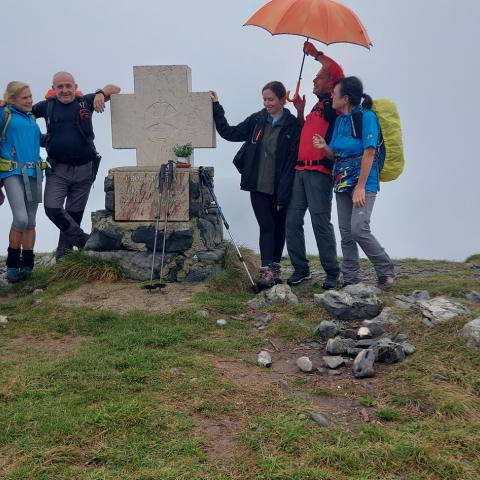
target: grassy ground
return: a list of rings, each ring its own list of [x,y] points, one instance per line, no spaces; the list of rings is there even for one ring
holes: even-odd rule
[[[376,377],[362,382],[346,374],[338,378],[287,371],[282,375],[256,367],[254,360],[259,350],[274,345],[280,354],[294,351],[299,342],[311,338],[313,326],[329,315],[310,301],[316,286],[295,290],[308,302],[294,307],[270,307],[275,320],[263,331],[256,330],[244,302],[253,296],[240,285],[241,269],[238,265],[216,277],[207,291],[195,295],[195,307],[163,315],[147,314],[139,311],[124,315],[89,308],[73,309],[60,305],[57,296],[80,285],[82,280],[58,280],[58,273],[48,269],[38,270],[28,283],[0,293],[0,313],[9,317],[9,324],[0,330],[0,477],[9,480],[46,479],[184,480],[269,479],[273,480],[342,479],[427,479],[478,480],[480,473],[480,353],[464,347],[456,334],[466,321],[480,316],[480,307],[462,300],[473,312],[469,316],[429,330],[413,315],[398,310],[402,319],[401,330],[417,348],[417,353],[400,364],[380,368]],[[402,272],[396,293],[410,294],[415,288],[458,298],[471,289],[479,289],[480,260],[472,258],[469,263],[432,262],[409,260],[399,262]],[[325,429],[308,419],[308,411],[326,412],[332,425]],[[218,317],[229,320],[223,329],[216,325]],[[387,305],[394,305],[391,294],[383,296]],[[199,312],[206,307],[211,315],[206,319]],[[28,293],[35,288],[44,288],[43,294]],[[277,382],[280,377],[288,384],[288,389]]]

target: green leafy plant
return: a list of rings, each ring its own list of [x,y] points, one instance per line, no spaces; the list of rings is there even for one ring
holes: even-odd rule
[[[193,148],[191,143],[186,143],[188,144],[180,145],[178,144],[174,146],[173,151],[176,156],[179,157],[183,158],[190,157],[193,152]]]

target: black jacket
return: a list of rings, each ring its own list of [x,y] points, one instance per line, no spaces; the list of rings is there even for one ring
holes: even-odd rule
[[[235,157],[233,161],[237,169],[241,174],[241,190],[256,191],[258,178],[258,156],[260,152],[260,144],[267,119],[267,113],[265,109],[253,114],[236,126],[230,126],[225,117],[225,111],[219,102],[213,102],[213,114],[217,131],[221,137],[228,141],[245,142]],[[275,168],[275,200],[278,205],[287,206],[290,199],[294,174],[294,166],[297,159],[298,147],[301,128],[298,119],[285,108],[286,117],[279,133],[277,142]]]

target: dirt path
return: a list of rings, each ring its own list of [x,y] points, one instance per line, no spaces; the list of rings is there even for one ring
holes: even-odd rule
[[[136,282],[120,282],[109,284],[98,282],[93,282],[58,297],[57,302],[64,306],[75,307],[81,307],[87,305],[91,308],[110,310],[123,314],[135,310],[142,310],[147,312],[168,313],[179,308],[191,306],[193,295],[206,289],[205,284],[168,283],[164,290],[150,293],[142,288],[143,284]]]

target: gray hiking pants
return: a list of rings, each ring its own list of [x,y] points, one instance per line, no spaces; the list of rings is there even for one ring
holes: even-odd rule
[[[36,214],[38,206],[38,202],[36,201],[28,202],[26,197],[24,181],[21,175],[12,175],[3,179],[6,194],[13,216],[12,229],[19,232],[35,228],[36,222]],[[37,182],[36,178],[30,177],[28,179],[33,198],[35,199],[39,198],[37,194]]]
[[[336,197],[339,227],[341,236],[341,246],[343,254],[343,261],[342,270],[344,282],[351,283],[358,283],[359,259],[358,244],[372,263],[379,278],[394,275],[394,269],[393,263],[381,245],[370,231],[370,220],[376,197],[376,193],[372,192],[366,192],[366,203],[364,207],[354,207],[352,200],[352,192],[347,192],[343,193],[336,193]]]
[[[89,162],[79,166],[72,166],[61,163],[55,163],[52,169],[47,169],[46,178],[46,183],[44,195],[44,204],[47,215],[58,228],[64,232],[79,225],[68,212],[83,212],[86,206],[92,184],[94,180],[94,167],[93,162]]]
[[[305,272],[309,271],[309,266],[306,254],[304,230],[304,219],[307,207],[309,211],[320,259],[321,264],[327,275],[332,278],[337,278],[340,270],[337,259],[336,243],[334,231],[331,221],[332,193],[333,181],[330,175],[315,171],[302,170],[295,172],[292,194],[287,212],[286,225],[286,243],[291,262],[296,271]]]

